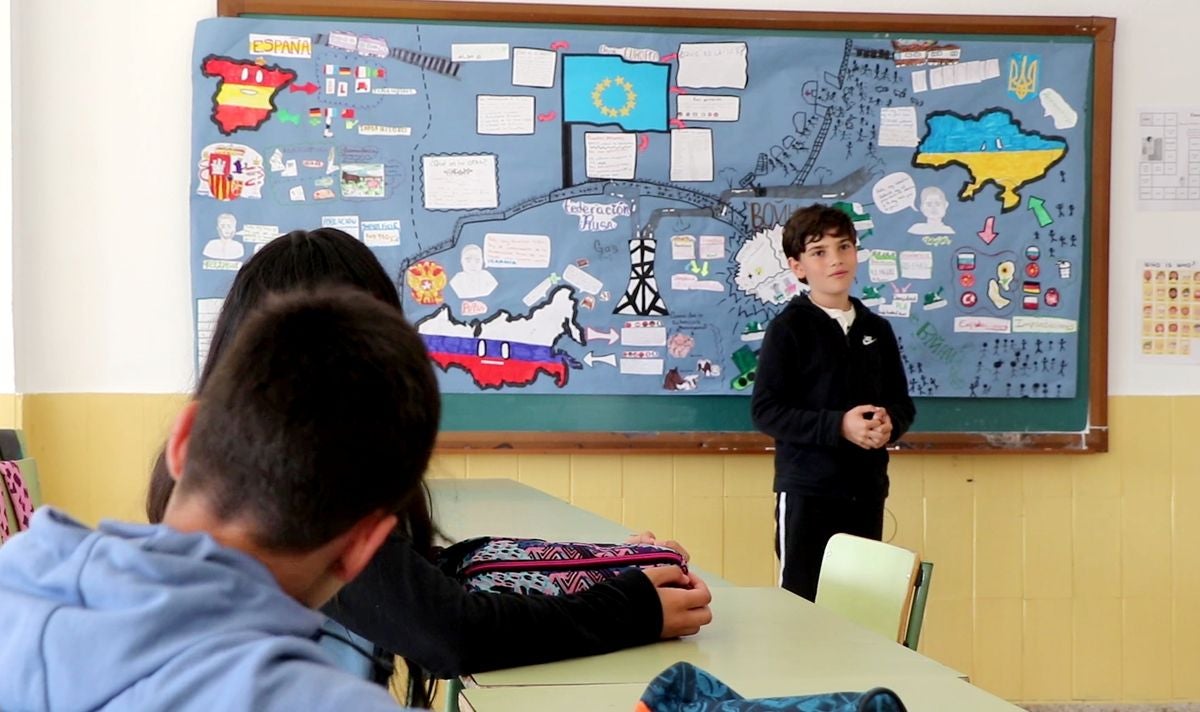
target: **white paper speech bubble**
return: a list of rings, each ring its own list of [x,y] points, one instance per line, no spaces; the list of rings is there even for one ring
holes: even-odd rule
[[[915,210],[916,188],[913,178],[905,172],[894,172],[883,177],[873,187],[872,194],[875,205],[884,213],[889,214],[895,213],[908,208]]]
[[[1063,97],[1055,90],[1051,88],[1044,88],[1039,94],[1039,98],[1044,111],[1044,116],[1052,116],[1056,129],[1071,129],[1077,124],[1078,118],[1076,111],[1072,109]]]

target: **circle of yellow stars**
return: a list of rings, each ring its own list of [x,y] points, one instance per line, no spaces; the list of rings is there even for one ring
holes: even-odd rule
[[[634,91],[632,83],[618,75],[612,78],[607,77],[596,84],[591,95],[594,106],[605,116],[611,118],[628,117],[637,104],[637,95]],[[605,103],[603,99],[604,92],[615,85],[623,90],[625,95],[625,104],[619,108],[612,108]]]

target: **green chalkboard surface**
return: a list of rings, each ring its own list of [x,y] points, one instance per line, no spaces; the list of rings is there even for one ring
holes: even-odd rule
[[[1084,175],[1089,178],[1080,208],[1082,228],[1078,249],[1072,234],[1071,250],[1078,301],[1077,329],[1069,335],[1078,352],[1072,363],[1074,377],[1055,384],[1067,397],[1024,398],[1025,384],[1006,384],[999,368],[993,372],[988,397],[946,397],[920,383],[913,389],[919,418],[898,449],[913,452],[1101,452],[1107,450],[1107,281],[1112,69],[1115,20],[1110,18],[830,13],[358,0],[330,3],[307,0],[217,0],[221,16],[361,20],[527,28],[555,28],[567,39],[579,28],[615,27],[627,35],[653,37],[658,27],[747,36],[787,31],[819,38],[845,38],[846,47],[863,37],[862,47],[896,46],[888,61],[903,69],[909,58],[900,55],[926,41],[930,55],[913,61],[930,64],[930,81],[958,82],[954,86],[980,81],[968,72],[943,74],[935,50],[946,51],[956,39],[1018,41],[1033,60],[1040,45],[1047,56],[1066,43],[1091,44],[1091,69],[1069,90],[1086,98],[1087,113],[1080,112],[1085,139],[1070,146],[1074,161],[1082,154]],[[447,450],[730,452],[764,452],[772,443],[753,430],[747,397],[726,395],[669,397],[651,395],[579,393],[568,396],[545,392],[456,392],[451,387],[445,395],[440,449]],[[989,359],[988,351],[973,345],[964,358],[971,370]],[[878,205],[878,194],[868,208],[883,213],[895,212]],[[926,310],[942,294],[924,294]],[[564,163],[564,186],[572,181],[568,163]],[[936,91],[921,95],[936,108]],[[1023,77],[1001,76],[999,81],[1017,82]],[[1049,256],[1053,258],[1054,235],[1051,231]],[[1048,117],[1054,106],[1043,97]],[[963,296],[956,292],[947,295],[956,302]],[[1003,58],[1001,72],[1011,71]],[[1018,209],[1005,203],[1004,212]]]

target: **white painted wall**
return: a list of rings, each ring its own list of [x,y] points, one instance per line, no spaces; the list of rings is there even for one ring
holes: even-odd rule
[[[13,0],[13,55],[15,206],[15,299],[16,379],[19,392],[168,392],[188,390],[192,379],[188,255],[189,119],[192,37],[195,21],[215,13],[215,0]]]
[[[0,50],[0,393],[15,393],[15,385],[13,330],[12,241],[12,110],[12,72],[10,51]],[[0,42],[8,42],[11,51],[11,10],[7,12],[0,10]]]
[[[174,392],[187,390],[193,376],[187,240],[187,209],[190,166],[188,114],[191,40],[194,22],[215,13],[215,0],[14,0],[13,17],[15,175],[15,286],[16,384],[20,392]],[[1200,393],[1200,367],[1144,365],[1136,360],[1138,317],[1138,258],[1200,258],[1200,236],[1195,213],[1138,213],[1134,199],[1136,149],[1135,110],[1142,105],[1200,104],[1200,83],[1195,79],[1194,29],[1200,22],[1200,3],[1188,0],[1010,0],[1002,5],[973,5],[1012,14],[1099,15],[1118,17],[1115,73],[1110,346],[1110,392],[1115,395]],[[806,10],[883,12],[963,12],[970,5],[959,0],[792,0],[737,2],[730,0],[656,1],[635,4]],[[0,391],[3,385],[3,356],[0,352]]]

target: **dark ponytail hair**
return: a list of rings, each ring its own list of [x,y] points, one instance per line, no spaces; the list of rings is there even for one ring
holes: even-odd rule
[[[270,294],[298,289],[311,289],[322,286],[348,286],[360,289],[402,312],[402,306],[396,285],[371,251],[362,242],[337,229],[323,228],[309,231],[297,230],[275,238],[249,259],[238,272],[224,301],[197,384],[196,395],[202,394],[219,355],[228,348],[245,317]],[[422,481],[421,489],[401,514],[396,536],[404,538],[415,551],[426,558],[433,558],[433,537],[438,533],[432,519],[428,492]],[[175,484],[166,467],[165,451],[160,451],[154,465],[146,499],[146,514],[151,523],[161,522]],[[409,660],[409,689],[412,705],[428,706],[432,682],[420,668]]]

